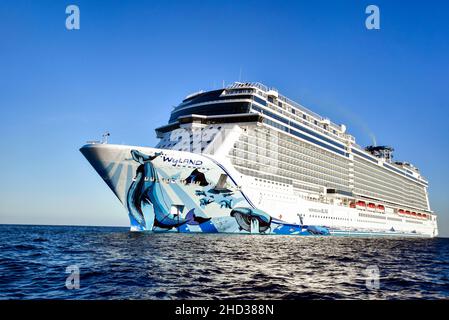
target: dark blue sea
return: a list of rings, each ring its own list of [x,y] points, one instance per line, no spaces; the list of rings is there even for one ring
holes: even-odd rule
[[[0,225],[0,299],[248,299],[449,299],[449,239],[409,239],[371,238],[220,235],[130,233],[127,228]],[[79,288],[69,289],[65,286],[68,275],[67,267],[79,270]]]

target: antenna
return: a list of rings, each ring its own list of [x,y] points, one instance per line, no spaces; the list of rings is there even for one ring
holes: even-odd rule
[[[103,133],[102,138],[102,142],[100,143],[104,144],[107,144],[108,142],[108,138],[110,135],[110,133],[108,132],[104,132],[106,133]]]

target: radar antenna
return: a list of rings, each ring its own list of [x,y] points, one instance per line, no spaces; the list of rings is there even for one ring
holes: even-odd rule
[[[379,158],[382,158],[389,162],[391,162],[393,158],[393,154],[394,148],[387,146],[368,146],[364,149],[373,155]]]

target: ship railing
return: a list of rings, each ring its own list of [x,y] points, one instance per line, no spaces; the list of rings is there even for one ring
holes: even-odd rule
[[[260,83],[256,82],[244,82],[246,83],[239,82],[235,82],[225,88],[230,89],[238,88],[251,87],[255,87],[265,92],[269,91],[269,88],[266,86]]]
[[[313,117],[320,121],[326,120],[328,118],[325,118],[307,108],[300,104],[278,93],[278,99],[300,110],[306,114]],[[243,83],[239,82],[235,82],[226,88],[235,88],[254,87],[260,89],[266,93],[271,90],[278,92],[278,90],[274,88],[270,88],[258,82],[249,82]],[[340,130],[340,126],[335,123],[330,121],[329,126],[334,129]]]
[[[340,132],[340,128],[333,128],[337,130],[336,131],[335,133],[331,131],[328,129],[324,129],[324,128],[317,125],[312,124],[310,121],[306,120],[301,117],[292,117],[292,115],[286,111],[284,110],[279,111],[275,108],[269,103],[268,108],[277,112],[287,117],[288,117],[288,119],[296,121],[319,132],[338,140],[346,144],[348,139],[350,142],[354,142],[355,140],[351,135],[345,134],[341,134]]]

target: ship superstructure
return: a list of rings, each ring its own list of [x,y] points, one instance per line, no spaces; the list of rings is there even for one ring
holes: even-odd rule
[[[210,184],[222,185],[222,190],[227,182],[232,184],[228,192],[239,193],[243,201],[240,204],[226,202],[226,197],[217,203],[222,211],[223,207],[230,212],[213,213],[205,209],[204,201],[214,203],[225,193],[219,193],[203,201],[203,211],[199,205],[200,216],[206,219],[223,214],[235,218],[235,212],[247,208],[253,210],[245,216],[247,226],[257,222],[260,227],[262,217],[278,224],[278,228],[313,226],[315,229],[324,228],[332,234],[435,236],[438,234],[436,216],[431,210],[427,195],[428,181],[410,163],[393,161],[393,148],[388,146],[371,146],[364,148],[356,144],[355,138],[347,132],[344,125],[338,125],[278,93],[278,91],[258,83],[235,83],[222,89],[191,94],[172,110],[168,124],[155,129],[160,142],[146,153],[165,153],[164,163],[169,163],[170,166],[186,172],[178,172],[179,180],[184,180],[183,175],[192,174],[193,169],[207,177],[208,168],[199,168],[188,161],[194,155],[204,162],[209,161],[221,172]],[[120,193],[130,188],[129,178],[123,178],[122,187],[112,180],[111,173],[100,172],[120,199]],[[87,150],[114,148],[110,145],[86,145],[82,151],[96,168]],[[175,216],[184,216],[177,208],[184,205],[180,198],[174,208],[172,203],[165,204]],[[174,179],[173,185],[186,185]],[[129,210],[129,203],[121,199]],[[193,196],[192,201],[200,201]],[[242,220],[236,224],[241,227]],[[100,167],[108,166],[103,162]],[[268,227],[264,232],[274,228]]]

